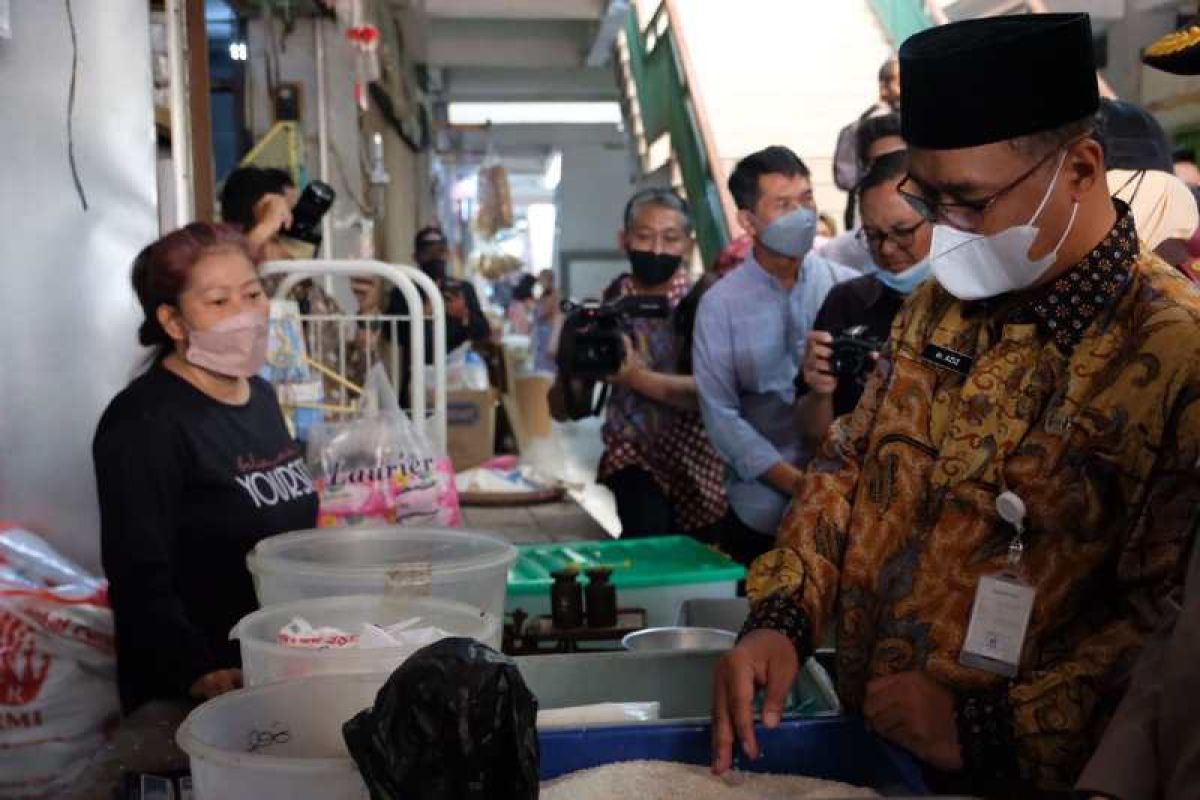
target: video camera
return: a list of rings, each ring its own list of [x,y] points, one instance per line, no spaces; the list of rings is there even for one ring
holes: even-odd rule
[[[667,298],[659,295],[629,295],[604,304],[588,300],[581,304],[565,301],[561,305],[565,315],[557,356],[559,370],[569,377],[590,380],[601,380],[618,372],[625,361],[624,337],[628,321],[634,319],[662,319],[668,317],[670,312]]]

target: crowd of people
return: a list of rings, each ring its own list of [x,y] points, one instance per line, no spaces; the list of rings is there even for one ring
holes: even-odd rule
[[[625,537],[687,532],[747,565],[751,612],[742,635],[715,674],[713,770],[729,770],[735,746],[756,757],[753,698],[765,688],[762,722],[776,726],[799,667],[823,642],[835,642],[838,696],[874,730],[918,756],[935,790],[1017,798],[1071,790],[1123,800],[1192,796],[1200,785],[1200,730],[1194,714],[1200,609],[1200,560],[1192,546],[1200,505],[1200,296],[1189,277],[1200,247],[1196,168],[1143,108],[1099,98],[1089,18],[1075,13],[956,22],[911,37],[879,72],[880,100],[839,136],[836,180],[851,195],[843,234],[816,206],[809,167],[787,146],[770,146],[740,160],[727,181],[742,231],[699,282],[692,279],[693,223],[688,203],[670,188],[639,190],[625,205],[618,234],[630,269],[609,287],[604,299],[654,298],[666,311],[623,321],[621,367],[602,379],[574,374],[552,275],[522,277],[506,313],[509,331],[532,337],[539,369],[557,372],[549,402],[560,419],[594,414],[598,383],[607,384],[598,480],[612,490]],[[133,284],[145,314],[140,341],[158,350],[147,370],[113,401],[95,436],[105,563],[116,613],[124,708],[217,695],[241,683],[227,631],[254,603],[241,558],[265,534],[313,525],[317,501],[268,384],[256,377],[265,356],[267,294],[252,263],[276,256],[295,191],[285,174],[246,172],[227,182],[223,206],[234,228],[194,223],[147,247],[135,262]],[[449,347],[491,336],[473,286],[449,276],[446,236],[428,227],[415,237],[414,260],[445,293]],[[360,304],[406,315],[404,298],[357,286]],[[292,476],[265,502],[254,476],[282,470]],[[238,575],[216,602],[199,575]],[[331,301],[309,286],[299,300],[315,307]]]

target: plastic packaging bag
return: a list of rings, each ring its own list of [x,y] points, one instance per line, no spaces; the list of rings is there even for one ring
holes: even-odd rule
[[[450,526],[460,526],[461,515],[452,464],[446,453],[436,453],[428,439],[405,415],[381,365],[376,364],[369,373],[364,388],[364,410],[360,417],[351,421],[316,424],[310,431],[309,463],[320,496],[319,527],[333,527],[378,523]]]
[[[539,785],[539,755],[536,725],[537,703],[512,660],[471,639],[455,638],[442,640],[414,654],[394,672],[378,694],[374,707],[359,714],[342,726],[345,742],[371,792],[372,800],[402,800],[409,797],[430,800],[537,800]]]
[[[20,529],[0,527],[0,798],[6,800],[66,797],[106,741],[119,716],[112,613],[107,598],[107,584],[61,556],[36,535]]]
[[[422,620],[418,617],[409,619],[385,628],[368,622],[361,623],[357,635],[334,627],[314,627],[305,618],[295,617],[281,629],[277,637],[277,643],[284,646],[308,649],[344,649],[348,648],[367,649],[406,647],[415,650],[444,638],[450,638],[452,634],[433,626],[416,627]]]
[[[446,367],[446,383],[447,391],[486,391],[491,387],[486,363],[480,355],[470,348],[470,344],[465,344],[447,354]],[[432,366],[425,366],[427,396],[432,400],[435,374]]]
[[[322,412],[314,408],[297,406],[305,404],[321,404],[325,398],[323,381],[310,367],[307,360],[308,354],[298,302],[272,299],[271,303],[267,358],[260,375],[274,386],[281,406],[294,409],[292,416],[297,439],[307,440],[310,428],[324,419]]]

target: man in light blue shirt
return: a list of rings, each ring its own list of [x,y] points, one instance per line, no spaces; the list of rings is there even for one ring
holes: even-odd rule
[[[721,547],[744,564],[773,547],[773,539],[805,462],[810,458],[794,420],[795,379],[803,358],[804,341],[828,292],[837,283],[857,277],[859,273],[810,253],[817,223],[810,173],[803,163],[789,148],[774,146],[745,157],[728,180],[742,227],[755,237],[753,251],[741,265],[711,288],[701,302],[694,333],[694,369],[706,432],[728,466],[726,485],[731,511]]]

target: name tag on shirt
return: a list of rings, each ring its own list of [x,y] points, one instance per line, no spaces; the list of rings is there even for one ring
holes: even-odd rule
[[[1035,595],[1035,589],[1009,574],[984,576],[980,579],[963,648],[958,661],[963,665],[1012,678],[1017,674]]]
[[[964,376],[969,375],[973,366],[974,358],[934,344],[928,344],[921,355],[923,360],[937,367],[947,369]]]

